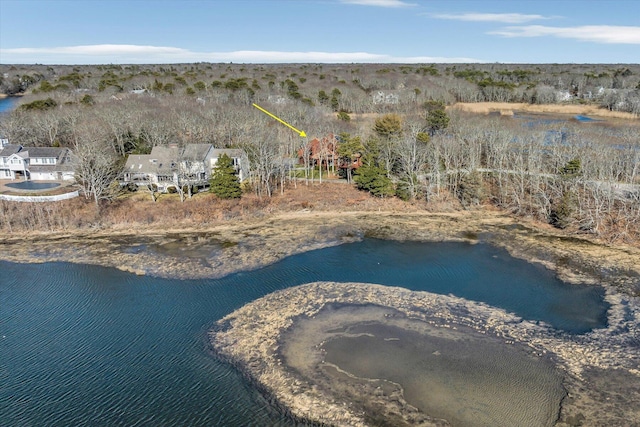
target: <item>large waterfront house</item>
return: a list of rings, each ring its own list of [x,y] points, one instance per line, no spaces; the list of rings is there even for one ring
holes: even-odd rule
[[[298,163],[301,165],[308,165],[312,167],[320,167],[327,168],[335,165],[338,158],[337,150],[338,142],[337,138],[332,134],[319,139],[315,138],[307,143],[307,144],[298,149]]]
[[[6,143],[0,147],[0,179],[21,180],[74,180],[74,170],[71,159],[71,152],[68,148],[56,147],[25,147],[21,145],[10,144]]]
[[[338,153],[338,149],[340,142],[340,137],[330,134],[328,136],[320,138],[315,138],[302,147],[298,151],[298,164],[303,165],[307,165],[311,167],[320,167],[328,169],[337,166],[339,169],[350,170],[356,169],[362,165],[361,157],[361,153],[354,153],[352,159],[341,158]]]
[[[233,161],[241,181],[248,175],[246,155],[243,150],[230,150],[214,149],[211,144],[188,144],[182,147],[175,144],[165,146],[155,146],[149,155],[129,155],[123,173],[123,185],[133,184],[144,187],[152,185],[160,192],[167,192],[171,187],[176,188],[188,185],[198,187],[204,187],[208,186],[212,171],[215,166],[219,156],[226,153]]]

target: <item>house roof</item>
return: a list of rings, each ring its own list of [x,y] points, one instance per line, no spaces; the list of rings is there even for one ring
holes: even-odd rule
[[[181,159],[185,160],[198,161],[205,161],[209,153],[213,148],[211,144],[187,144],[184,148],[181,155]]]
[[[337,155],[337,147],[338,139],[332,134],[329,135],[321,138],[322,139],[314,138],[313,140],[309,141],[307,145],[302,147],[298,151],[298,157],[301,158],[307,155],[313,159],[319,160],[321,156],[325,156]],[[306,148],[307,153],[304,152]]]
[[[15,155],[23,159],[36,158],[57,158],[56,165],[54,167],[69,163],[69,159],[71,152],[68,148],[58,147],[24,147],[20,145],[7,145],[0,152],[0,157],[9,157]],[[30,169],[37,166],[30,165]]]
[[[0,157],[6,157],[10,156],[19,152],[23,149],[23,145],[9,144],[4,147],[4,148],[0,150]]]
[[[229,157],[234,158],[242,158],[245,154],[244,150],[240,149],[213,149],[212,152],[212,158],[218,159],[222,154],[227,154]]]
[[[179,149],[177,146],[155,146],[152,150],[149,156],[152,161],[155,161],[159,164],[163,164],[165,165],[177,162],[178,157]]]
[[[71,159],[71,150],[67,148],[57,147],[24,147],[20,145],[8,145],[0,151],[0,156],[9,158],[15,156],[23,159],[42,158],[56,158],[55,164],[40,165],[28,163],[28,170],[33,173],[44,172],[71,172],[75,169]]]
[[[158,146],[154,147],[149,155],[129,155],[125,167],[125,172],[136,173],[144,173],[148,174],[155,173],[161,174],[166,173],[171,173],[175,170],[178,163],[184,160],[204,162],[212,148],[212,144],[187,144],[183,149],[176,146]]]
[[[68,150],[67,148],[53,147],[29,147],[25,149],[28,150],[29,157],[34,158],[34,157],[41,158],[45,157],[50,158],[57,158]]]
[[[171,172],[172,168],[172,160],[166,158],[165,153],[156,152],[155,155],[151,154],[147,155],[129,155],[129,156],[125,165],[125,171],[132,173],[142,173],[149,174],[156,173]]]

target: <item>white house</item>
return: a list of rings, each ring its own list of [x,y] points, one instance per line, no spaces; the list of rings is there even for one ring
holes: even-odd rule
[[[382,91],[379,91],[371,96],[374,104],[398,104],[400,99],[398,93],[386,93]]]
[[[74,180],[74,172],[71,157],[71,152],[68,148],[50,147],[24,147],[21,145],[8,144],[3,146],[0,152],[0,179],[23,180]]]

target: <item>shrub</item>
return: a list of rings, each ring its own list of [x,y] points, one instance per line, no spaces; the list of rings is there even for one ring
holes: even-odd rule
[[[572,218],[573,210],[571,197],[569,192],[564,192],[561,199],[555,203],[551,210],[549,217],[549,223],[555,227],[561,229],[565,229],[570,225]]]
[[[350,115],[345,111],[343,109],[341,112],[340,110],[337,114],[338,119],[347,122],[349,122],[351,119]]]
[[[58,105],[56,101],[50,98],[43,100],[37,100],[30,103],[24,104],[20,106],[20,109],[28,111],[35,110],[46,110],[54,108]]]

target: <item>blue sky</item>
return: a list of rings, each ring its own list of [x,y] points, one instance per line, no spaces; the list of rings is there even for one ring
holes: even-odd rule
[[[385,0],[120,0],[0,0],[0,64],[100,64],[206,62],[263,63],[297,62],[328,63],[395,63],[474,62],[530,63],[638,63],[640,59],[640,0],[577,1],[573,0],[536,1]]]

